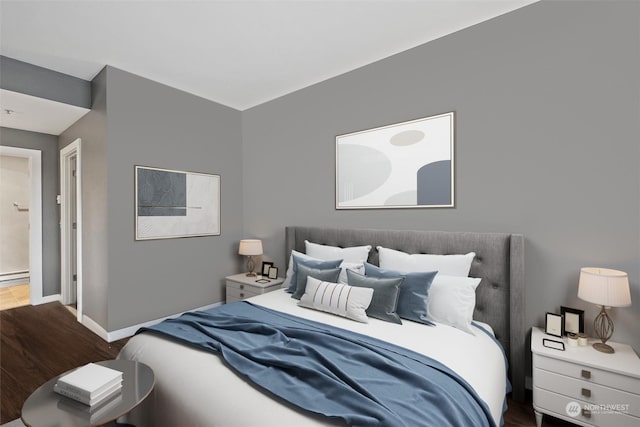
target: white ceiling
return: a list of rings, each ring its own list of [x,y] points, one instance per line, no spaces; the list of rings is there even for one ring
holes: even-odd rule
[[[237,109],[243,110],[373,62],[529,4],[537,0],[314,0],[280,1],[264,0],[188,1],[150,0],[109,1],[66,0],[24,1],[0,0],[0,54],[84,79],[90,80],[107,64]]]
[[[65,104],[45,99],[11,91],[0,89],[0,126],[5,127],[55,135],[59,135],[90,110],[72,105]]]

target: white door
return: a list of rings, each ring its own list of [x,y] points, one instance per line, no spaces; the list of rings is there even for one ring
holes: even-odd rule
[[[77,139],[60,151],[60,177],[61,199],[61,277],[62,299],[63,304],[76,304],[78,322],[82,320],[82,251],[81,247],[82,231],[82,210],[81,169],[82,165],[81,154],[81,140]]]
[[[72,178],[70,182],[70,200],[69,200],[71,212],[71,232],[70,247],[71,257],[70,264],[71,270],[72,286],[70,287],[69,300],[68,304],[75,304],[77,297],[77,183],[76,179],[77,163],[77,156],[73,156],[70,160],[71,172]]]

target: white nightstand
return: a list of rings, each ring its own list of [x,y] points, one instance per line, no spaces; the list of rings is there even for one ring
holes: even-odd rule
[[[543,413],[583,426],[622,427],[640,427],[640,359],[629,345],[608,342],[615,350],[615,354],[605,354],[594,349],[591,345],[595,340],[590,338],[588,346],[569,346],[566,338],[559,338],[548,335],[538,328],[533,328],[531,339],[533,374],[533,405],[538,427],[542,425]],[[543,338],[564,341],[566,351],[560,351],[543,346]]]
[[[280,289],[284,280],[283,278],[271,279],[267,279],[263,276],[247,277],[246,273],[242,273],[226,277],[226,303],[229,303]],[[266,283],[258,283],[257,280],[264,279],[270,281]]]

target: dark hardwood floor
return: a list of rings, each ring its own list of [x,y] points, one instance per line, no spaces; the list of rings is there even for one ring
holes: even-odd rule
[[[531,401],[531,392],[528,392],[527,397],[527,401],[524,403],[518,403],[513,401],[509,398],[507,399],[508,409],[504,416],[504,427],[536,427],[535,418]],[[548,416],[544,416],[542,426],[545,427],[577,427],[573,424]]]
[[[53,377],[73,368],[87,363],[114,358],[127,341],[126,339],[111,343],[106,342],[77,322],[74,316],[61,304],[56,302],[37,306],[26,306],[0,311],[0,318],[0,425],[20,417],[22,403],[38,387]]]
[[[50,303],[38,306],[27,306],[6,310],[0,312],[0,392],[1,399],[0,416],[0,425],[20,417],[22,403],[39,386],[53,377],[75,367],[91,362],[115,358],[128,339],[109,344],[77,322],[74,316],[61,303]],[[523,404],[514,402],[508,399],[509,408],[505,415],[505,427],[535,427],[535,420],[530,400]],[[545,417],[543,427],[564,427],[572,425],[549,417]]]

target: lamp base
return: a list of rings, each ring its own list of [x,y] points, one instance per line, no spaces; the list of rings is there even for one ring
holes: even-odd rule
[[[245,275],[248,277],[256,277],[257,275],[258,274],[254,273],[254,265],[253,256],[249,255],[247,261],[247,267],[248,273]]]
[[[615,352],[613,348],[610,345],[602,343],[595,343],[591,346],[597,350],[601,352],[611,354]]]

